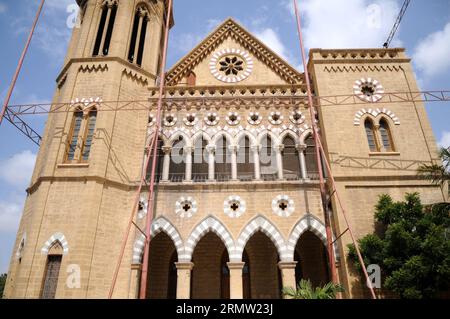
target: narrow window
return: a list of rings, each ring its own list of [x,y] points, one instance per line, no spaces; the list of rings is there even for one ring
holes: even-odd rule
[[[45,269],[44,278],[41,294],[41,299],[55,299],[57,288],[62,259],[62,255],[63,249],[60,242],[56,241],[52,246],[48,253],[46,265]]]
[[[144,55],[145,43],[147,32],[147,26],[149,21],[147,9],[143,5],[137,8],[134,18],[133,26],[130,43],[129,51],[128,55],[128,59],[130,63],[135,63],[140,66],[142,65],[143,55]]]
[[[196,74],[194,72],[190,72],[187,78],[187,86],[195,86],[196,84]]]
[[[283,176],[288,180],[297,180],[301,178],[300,169],[300,159],[297,151],[295,142],[292,137],[288,136],[283,141],[284,146],[283,153]]]
[[[89,158],[90,153],[94,135],[97,117],[97,111],[98,110],[94,109],[89,112],[87,125],[86,126],[86,130],[84,146],[83,145],[82,160],[86,162]]]
[[[169,180],[173,182],[182,182],[185,177],[185,172],[186,168],[185,163],[185,149],[186,144],[184,140],[181,136],[173,145],[171,153],[171,160],[169,174]]]
[[[75,159],[75,155],[78,143],[79,136],[82,123],[83,119],[83,112],[81,111],[77,111],[74,113],[73,124],[72,122],[72,127],[69,139],[69,144],[67,157],[67,161],[74,161]]]
[[[158,138],[157,153],[157,159],[155,173],[155,182],[159,182],[161,180],[164,162],[164,156],[163,147],[164,143],[161,138]],[[153,161],[150,159],[148,164],[146,177],[147,177],[148,182],[149,181],[151,177]]]
[[[372,120],[368,119],[366,119],[365,124],[365,128],[369,146],[371,152],[379,152],[379,148],[376,137],[375,128]]]
[[[215,179],[218,181],[227,181],[231,179],[231,153],[228,148],[229,144],[224,135],[222,138],[218,140],[216,147],[215,166],[215,175],[216,175]]]
[[[313,179],[317,178],[318,174],[318,169],[316,151],[315,143],[313,135],[311,133],[305,141],[306,146],[305,155],[306,167],[308,175],[309,178]]]
[[[251,155],[250,142],[249,138],[246,136],[240,140],[239,144],[239,148],[237,156],[237,167],[238,179],[242,181],[249,181],[253,179],[254,175],[254,167],[252,161]]]
[[[386,152],[392,152],[394,151],[393,142],[391,131],[389,125],[385,119],[381,119],[380,122],[380,127],[379,129],[381,137],[382,144]]]
[[[194,147],[194,157],[192,167],[192,176],[194,182],[205,182],[208,177],[208,166],[209,168],[208,159],[208,155],[207,148],[208,142],[202,137],[195,142]]]
[[[102,7],[101,17],[94,46],[93,56],[98,56],[100,53],[105,56],[108,55],[112,36],[114,27],[114,24],[117,12],[117,4],[114,2],[112,5],[105,1]]]
[[[274,145],[270,136],[267,136],[262,142],[260,156],[260,161],[261,177],[263,180],[270,181],[277,179],[277,164],[276,155],[274,149]]]

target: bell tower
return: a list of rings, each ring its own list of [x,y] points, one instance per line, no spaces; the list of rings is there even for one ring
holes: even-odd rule
[[[130,112],[118,111],[121,101],[141,101],[144,106],[149,95],[149,88],[156,85],[160,63],[162,35],[166,19],[167,5],[165,0],[76,0],[80,8],[79,24],[74,28],[63,67],[56,81],[57,86],[53,99],[53,111],[49,116],[30,186],[11,261],[5,293],[6,298],[107,298],[123,234],[132,206],[136,188],[142,171],[144,149],[149,123],[149,111],[143,106],[142,110]],[[130,267],[132,256],[132,243],[126,255],[116,287],[116,297],[127,298],[129,294]]]

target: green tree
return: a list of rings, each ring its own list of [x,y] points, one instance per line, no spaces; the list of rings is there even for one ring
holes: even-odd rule
[[[7,274],[4,274],[0,275],[0,298],[4,297],[3,296],[4,289],[6,281]]]
[[[420,166],[418,170],[418,174],[429,180],[434,184],[438,185],[442,187],[446,183],[450,182],[450,148],[442,148],[440,152],[440,156],[442,160],[442,165],[435,164],[425,165]]]
[[[302,280],[298,283],[297,290],[291,287],[287,287],[283,288],[283,295],[290,297],[293,299],[335,299],[337,294],[344,291],[343,287],[339,284],[329,283],[323,287],[319,287],[313,288],[311,282],[308,280]]]
[[[389,195],[381,195],[376,208],[375,219],[381,226],[378,234],[371,234],[359,240],[358,244],[364,257],[365,265],[377,264],[382,268],[383,287],[403,298],[413,299],[434,298],[438,297],[439,293],[449,291],[450,285],[450,204],[444,203],[427,206],[422,205],[419,194],[406,194],[405,202],[394,202]],[[349,244],[349,258],[354,264],[357,269],[361,269],[354,246]]]

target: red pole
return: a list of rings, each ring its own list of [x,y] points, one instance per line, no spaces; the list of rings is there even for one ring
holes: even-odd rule
[[[154,200],[155,192],[154,192],[156,168],[158,152],[158,141],[159,129],[161,124],[162,102],[165,84],[165,70],[167,57],[167,53],[172,7],[172,0],[168,0],[168,5],[164,38],[164,42],[162,60],[160,73],[161,77],[159,92],[159,94],[155,132],[153,139],[153,150],[150,150],[149,156],[153,156],[151,176],[149,191],[147,220],[145,232],[146,238],[144,248],[143,264],[142,267],[141,276],[140,293],[139,295],[140,299],[146,299],[147,293],[147,286],[149,262],[149,247],[151,236],[152,219],[154,211]]]
[[[327,247],[331,279],[333,283],[338,283],[333,245],[331,225],[327,202],[328,200],[322,164],[320,148],[318,140],[320,139],[315,116],[316,110],[313,102],[311,85],[304,46],[301,24],[301,18],[298,10],[297,1],[294,0],[294,7],[297,20],[297,26],[299,37],[306,82],[311,122],[313,129],[313,136],[315,141],[316,157],[320,182],[320,187],[323,210],[324,210],[327,241]]]
[[[45,2],[45,0],[42,0],[39,7],[35,17],[34,22],[30,31],[27,41],[23,50],[20,58],[14,75],[7,93],[0,115],[0,126],[3,119],[10,101],[13,92],[24,61],[26,55],[36,28],[39,18]]]

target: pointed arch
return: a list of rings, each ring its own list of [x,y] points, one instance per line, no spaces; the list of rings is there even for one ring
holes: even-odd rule
[[[234,145],[234,140],[232,136],[228,132],[222,131],[220,131],[214,135],[212,139],[212,145],[217,145],[218,141],[223,137],[225,137],[226,141],[230,144],[228,145]]]
[[[184,247],[182,239],[179,233],[176,228],[172,225],[170,221],[163,217],[159,217],[153,222],[151,232],[151,239],[155,238],[159,233],[163,232],[171,238],[176,248],[178,256],[182,256],[183,252]],[[143,252],[145,245],[145,236],[140,233],[134,244],[133,249],[133,264],[138,264],[142,263]]]
[[[191,261],[194,250],[197,244],[201,239],[205,235],[209,232],[214,232],[222,241],[225,245],[227,249],[231,261],[231,256],[234,256],[235,252],[235,247],[233,239],[230,233],[223,224],[223,223],[214,217],[209,216],[196,226],[187,240],[185,244],[184,250],[184,254],[179,256],[179,260],[186,262]]]
[[[292,231],[287,242],[286,249],[287,256],[290,261],[293,261],[294,259],[295,248],[299,239],[306,231],[310,231],[314,233],[323,243],[327,248],[327,238],[325,225],[317,218],[309,213],[301,219],[295,226]],[[339,254],[336,242],[333,247],[335,254],[335,259],[339,259]],[[335,238],[333,235],[333,241]]]
[[[238,134],[235,138],[234,144],[237,145],[239,145],[240,140],[246,137],[250,140],[251,146],[256,146],[258,145],[258,141],[256,137],[248,131],[244,131],[246,130],[239,132]]]
[[[259,216],[254,219],[248,223],[242,231],[236,243],[236,251],[234,255],[230,255],[230,260],[238,262],[241,261],[243,252],[247,243],[250,239],[256,232],[261,231],[270,238],[276,247],[278,251],[281,261],[285,261],[288,256],[286,252],[286,248],[285,241],[283,237],[277,228],[268,220],[264,216]]]
[[[279,139],[281,144],[283,144],[285,139],[288,137],[290,137],[294,140],[296,144],[301,144],[300,138],[298,134],[291,130],[285,130],[284,132],[280,134]]]
[[[208,142],[208,144],[212,144],[212,139],[210,135],[207,132],[203,131],[198,131],[193,135],[192,140],[193,145],[195,145],[196,141],[201,138],[202,138]]]
[[[45,243],[41,250],[41,254],[46,255],[48,255],[49,251],[54,244],[59,243],[61,246],[63,250],[63,254],[66,255],[69,251],[69,247],[68,242],[64,234],[59,232],[53,234]]]
[[[272,132],[267,130],[263,130],[265,131],[260,132],[257,138],[257,142],[260,146],[262,143],[263,139],[267,137],[268,136],[271,138],[273,146],[275,147],[280,144],[280,140],[279,137]]]
[[[171,146],[181,138],[179,137],[183,138],[183,139],[186,144],[186,146],[191,146],[193,145],[193,141],[185,132],[181,131],[176,131],[170,138],[168,142],[168,146]]]

